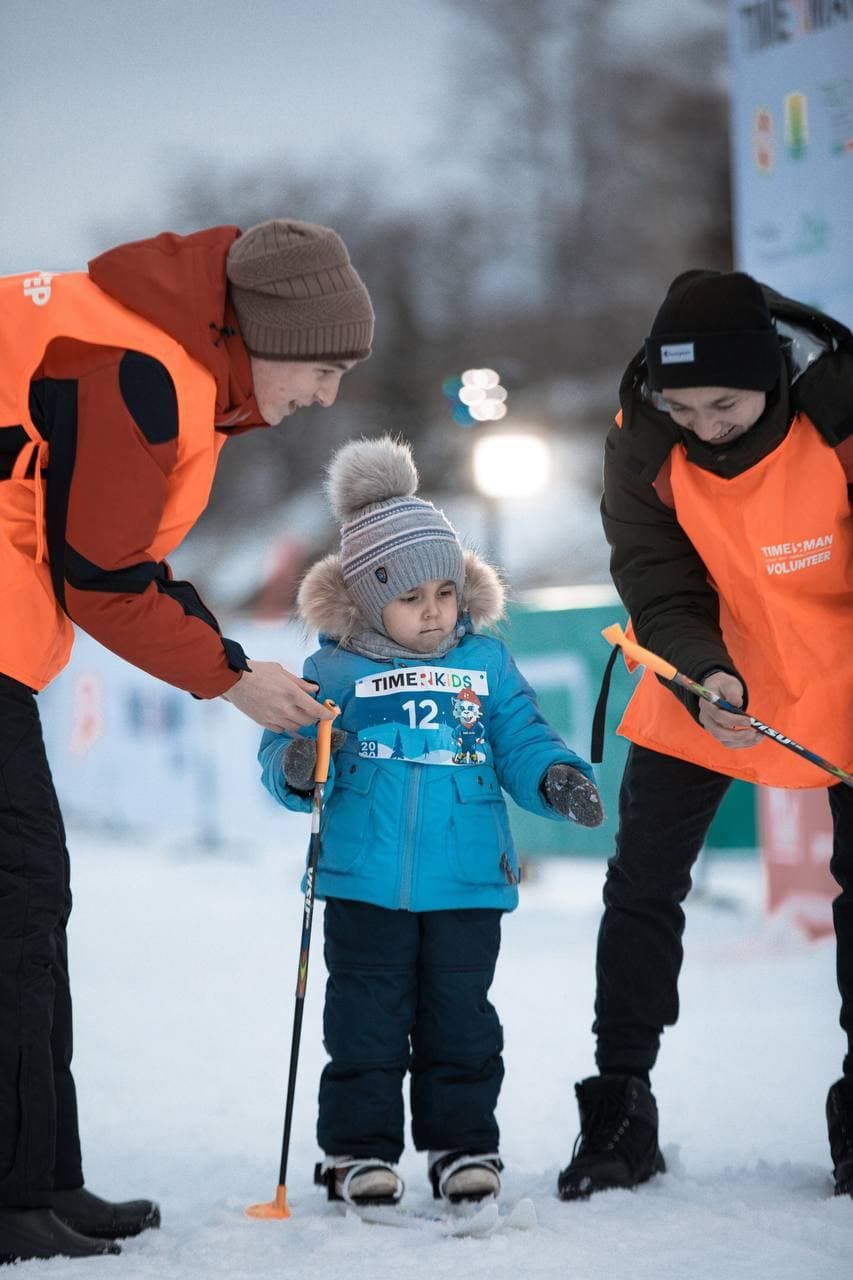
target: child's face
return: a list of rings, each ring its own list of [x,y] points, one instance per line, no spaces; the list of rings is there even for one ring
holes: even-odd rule
[[[417,652],[430,653],[453,631],[457,621],[458,607],[456,588],[453,582],[448,580],[429,580],[391,601],[382,610],[383,627],[390,638],[402,647]]]

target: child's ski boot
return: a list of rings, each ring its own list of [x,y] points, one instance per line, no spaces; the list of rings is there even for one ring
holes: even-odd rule
[[[379,1205],[395,1205],[401,1200],[405,1184],[391,1163],[378,1159],[344,1156],[328,1156],[315,1166],[314,1179],[315,1185],[326,1186],[329,1200],[341,1200],[354,1206]]]
[[[500,1173],[504,1167],[497,1153],[473,1153],[456,1150],[429,1153],[428,1162],[429,1175],[435,1198],[454,1203],[466,1201],[478,1201],[491,1197],[497,1198],[501,1188]]]

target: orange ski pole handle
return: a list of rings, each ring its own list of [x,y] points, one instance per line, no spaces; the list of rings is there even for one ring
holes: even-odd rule
[[[644,666],[669,681],[689,690],[702,700],[712,703],[724,711],[743,717],[754,730],[842,781],[845,785],[853,787],[853,774],[827,760],[815,752],[768,725],[741,707],[733,705],[716,692],[682,674],[671,664],[659,656],[630,640],[619,624],[613,624],[602,630],[602,635],[612,645],[621,647],[626,656],[640,665]]]
[[[340,709],[330,698],[323,702],[324,707],[332,713],[331,718],[321,720],[318,724],[316,758],[314,776],[315,783],[324,784],[328,778],[331,749],[331,733],[334,720],[340,713]]]
[[[644,666],[668,680],[673,680],[678,673],[675,667],[651,651],[630,640],[620,625],[616,623],[609,626],[602,631],[602,635],[611,644],[620,647],[625,655],[640,665]]]
[[[291,1047],[279,1180],[273,1200],[247,1206],[245,1215],[255,1219],[278,1220],[291,1218],[291,1211],[287,1198],[286,1179],[302,1023],[307,976],[314,903],[314,886],[320,851],[320,821],[325,784],[328,779],[331,747],[331,733],[334,720],[340,713],[340,709],[330,698],[322,704],[332,715],[318,722],[310,844],[306,873],[306,884]]]

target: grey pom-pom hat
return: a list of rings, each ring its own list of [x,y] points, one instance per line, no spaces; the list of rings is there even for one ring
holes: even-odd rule
[[[328,470],[326,489],[333,509],[341,525],[341,570],[346,589],[366,622],[382,633],[382,609],[392,600],[428,580],[453,581],[461,603],[465,581],[464,553],[457,535],[443,513],[427,500],[416,497],[418,476],[409,445],[388,437],[352,441],[335,453]]]

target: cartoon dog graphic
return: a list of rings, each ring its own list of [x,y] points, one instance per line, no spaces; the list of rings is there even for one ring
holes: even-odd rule
[[[451,705],[452,716],[458,723],[455,738],[457,750],[453,757],[453,764],[469,762],[475,764],[479,762],[478,748],[485,742],[485,735],[481,719],[483,713],[480,699],[476,693],[471,690],[463,690],[453,698]]]

